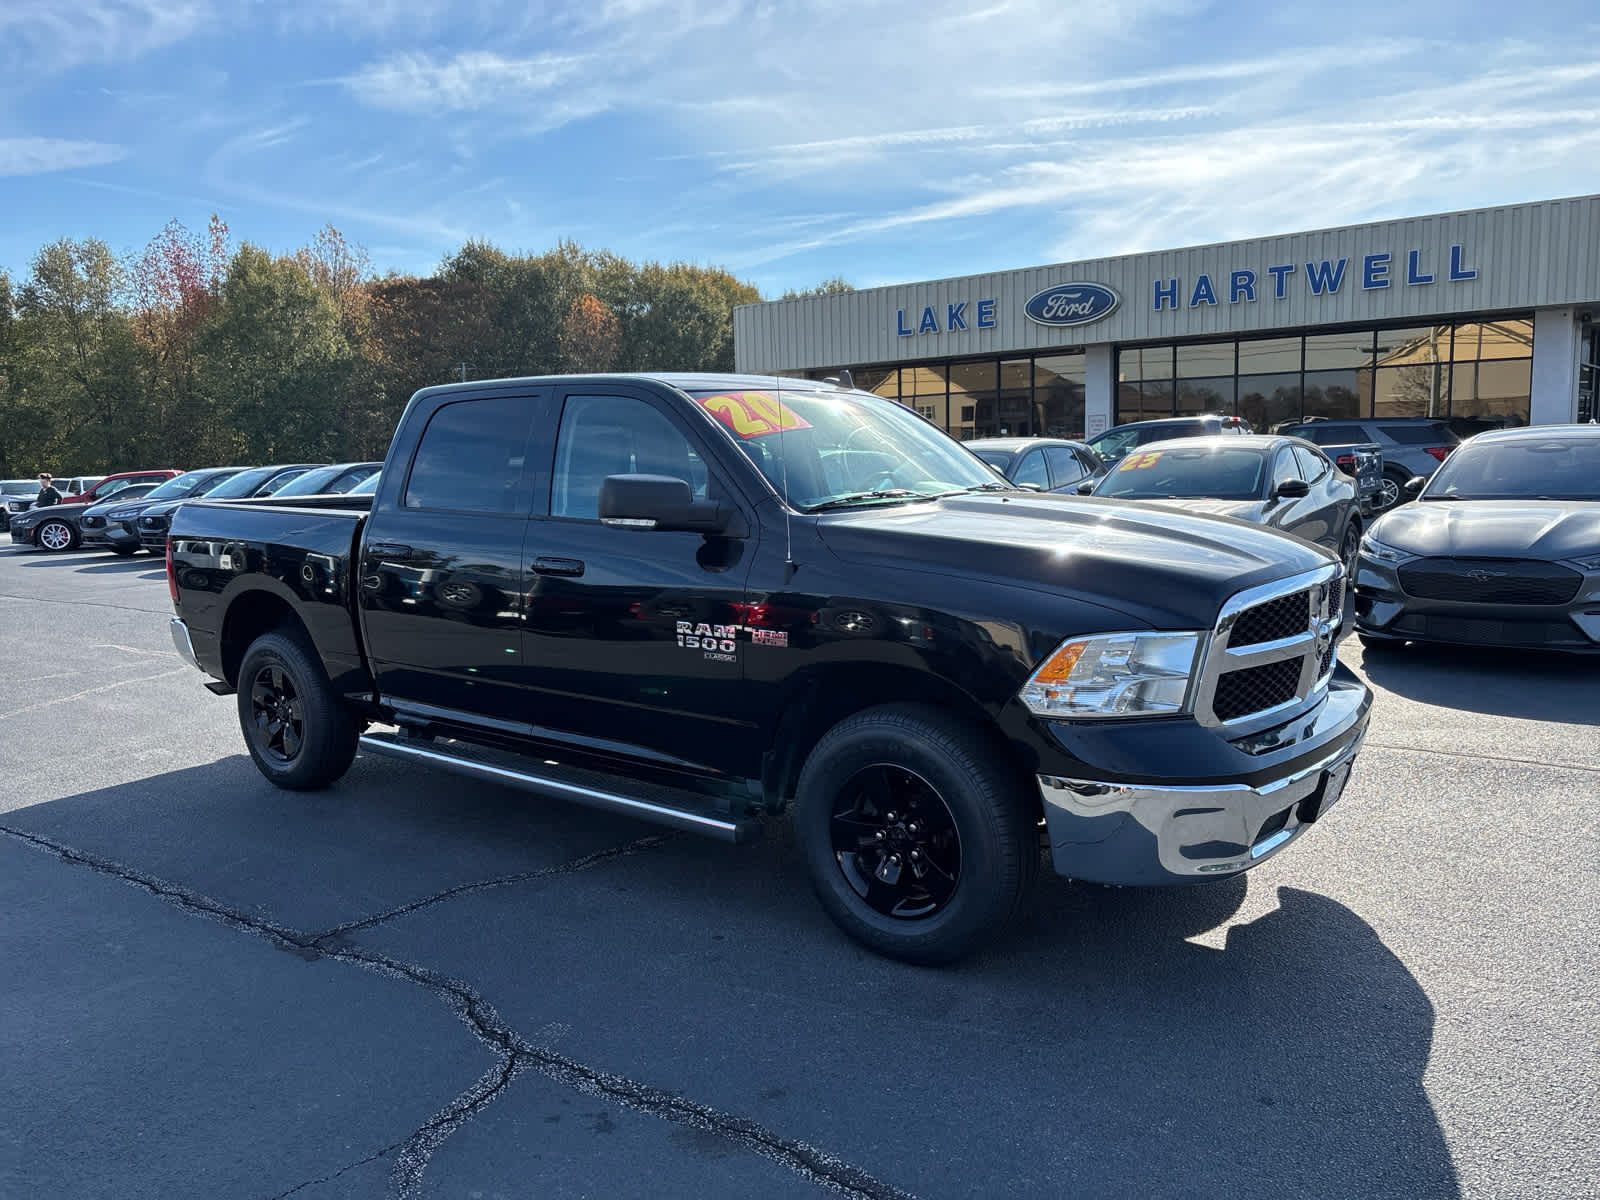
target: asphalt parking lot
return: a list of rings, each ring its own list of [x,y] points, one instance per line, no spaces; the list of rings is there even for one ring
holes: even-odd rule
[[[0,540],[0,1099],[0,1197],[288,1197],[869,1196],[1593,1197],[1600,1189],[1600,662],[1410,649],[1365,661],[1353,638],[1342,654],[1379,692],[1372,730],[1345,797],[1300,843],[1244,878],[1182,891],[1106,890],[1045,877],[1025,921],[1009,940],[956,969],[924,970],[873,958],[835,931],[812,900],[785,830],[742,850],[365,756],[331,792],[282,794],[260,779],[243,749],[230,699],[213,698],[170,648],[167,589],[158,559],[26,552]]]

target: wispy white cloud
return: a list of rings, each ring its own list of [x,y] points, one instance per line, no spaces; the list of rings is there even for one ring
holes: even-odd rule
[[[212,5],[205,0],[6,0],[0,7],[0,68],[13,78],[35,78],[84,64],[130,61],[189,37],[212,19]]]
[[[0,176],[38,175],[72,169],[99,166],[119,161],[127,156],[127,151],[122,147],[105,143],[36,137],[0,139]]]
[[[438,62],[422,54],[404,53],[367,66],[344,81],[358,100],[374,107],[407,113],[453,112],[521,106],[544,98],[574,78],[583,66],[583,59],[572,55],[538,54],[512,59],[490,51],[473,51]]]

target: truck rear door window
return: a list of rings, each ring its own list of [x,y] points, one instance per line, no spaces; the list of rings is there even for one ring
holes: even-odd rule
[[[531,498],[526,489],[525,455],[530,413],[528,397],[487,397],[443,405],[431,418],[423,434],[407,480],[404,503],[409,508],[512,514],[527,513]]]

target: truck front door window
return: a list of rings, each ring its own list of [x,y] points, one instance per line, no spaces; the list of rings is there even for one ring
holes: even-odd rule
[[[661,412],[638,398],[606,395],[575,395],[566,400],[558,440],[550,508],[551,516],[597,520],[600,487],[607,476],[623,474],[662,475],[687,481],[696,499],[706,498],[710,489],[709,473],[687,437]]]

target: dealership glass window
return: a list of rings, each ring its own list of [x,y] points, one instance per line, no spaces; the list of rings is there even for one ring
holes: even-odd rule
[[[1169,379],[1173,377],[1174,347],[1169,344],[1152,347],[1134,347],[1121,350],[1118,356],[1118,369],[1120,378],[1125,381],[1132,381]]]
[[[1445,324],[1380,330],[1377,334],[1376,361],[1378,368],[1394,368],[1446,362],[1450,355],[1451,325]]]
[[[1317,416],[1332,419],[1351,419],[1364,414],[1365,408],[1364,400],[1371,392],[1371,369],[1306,371],[1303,378],[1303,417]]]
[[[998,373],[998,360],[988,359],[983,361],[952,363],[948,369],[951,407],[972,407],[975,412],[973,437],[995,436],[1002,432],[1021,433],[1027,432],[1009,425],[997,415]],[[1019,405],[1019,418],[1026,424],[1026,402]]]
[[[1489,359],[1473,362],[1458,362],[1452,367],[1450,391],[1450,418],[1463,425],[1455,430],[1462,435],[1486,428],[1527,424],[1531,395],[1531,358],[1515,359]]]
[[[851,372],[855,388],[891,398],[899,399],[899,368],[869,368],[858,368]]]
[[[1451,357],[1456,362],[1490,359],[1514,359],[1531,357],[1533,332],[1531,319],[1494,319],[1460,323],[1454,328]]]
[[[1233,340],[1227,342],[1180,344],[1176,347],[1176,374],[1181,379],[1198,379],[1233,375],[1235,371],[1236,346]]]
[[[1236,379],[1231,374],[1226,376],[1195,379],[1180,379],[1177,383],[1177,415],[1218,414],[1234,414]]]
[[[1275,374],[1241,376],[1238,381],[1238,415],[1247,420],[1256,432],[1270,432],[1278,425],[1299,420],[1301,415],[1300,374],[1286,372]]]
[[[1304,364],[1306,372],[1340,369],[1357,369],[1371,366],[1374,346],[1374,330],[1369,329],[1333,334],[1308,335],[1305,340]]]
[[[1085,428],[1086,355],[1080,352],[1038,357],[1034,364],[1034,389],[1037,426],[1042,435],[1054,437],[1082,438]]]
[[[1376,372],[1373,393],[1373,417],[1447,416],[1448,379],[1447,368],[1439,363],[1419,363],[1412,365],[1379,368]]]
[[[1301,337],[1242,340],[1238,347],[1238,371],[1240,375],[1274,374],[1301,371]]]

